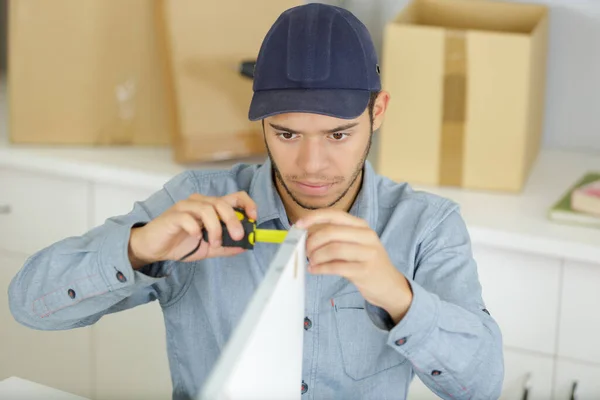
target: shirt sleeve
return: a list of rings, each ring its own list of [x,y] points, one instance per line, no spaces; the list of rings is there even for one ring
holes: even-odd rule
[[[128,251],[130,234],[133,227],[147,223],[173,205],[177,197],[185,198],[194,188],[191,178],[185,173],[175,177],[160,190],[145,200],[136,202],[128,214],[109,218],[101,225],[80,236],[68,237],[41,250],[29,257],[9,285],[9,304],[12,315],[21,324],[35,329],[46,330],[68,329],[89,325],[99,320],[103,315],[137,306],[157,299],[167,301],[173,291],[177,289],[177,284],[181,277],[172,277],[170,282],[159,289],[159,284],[170,277],[171,262],[158,262],[134,271],[129,260]]]
[[[476,263],[472,255],[470,239],[464,221],[455,208],[422,241],[417,254],[413,277],[407,277],[413,293],[412,303],[405,317],[395,326],[388,314],[380,308],[368,304],[366,310],[374,324],[381,329],[389,330],[388,345],[410,361],[416,374],[428,388],[443,399],[495,399],[500,397],[504,375],[504,367],[501,330],[487,310],[482,297],[482,291],[478,276]]]

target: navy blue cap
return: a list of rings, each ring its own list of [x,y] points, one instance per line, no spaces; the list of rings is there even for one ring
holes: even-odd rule
[[[339,7],[317,3],[310,3],[288,9],[281,14],[266,35],[259,52],[254,72],[253,85],[254,92],[249,111],[249,119],[255,121],[280,113],[297,112],[315,113],[346,119],[356,118],[364,112],[368,104],[371,92],[381,90],[380,73],[376,51],[368,30],[352,13]]]

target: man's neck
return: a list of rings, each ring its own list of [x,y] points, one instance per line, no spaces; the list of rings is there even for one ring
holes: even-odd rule
[[[299,219],[316,211],[317,210],[307,210],[296,203],[287,192],[279,180],[273,177],[276,189],[281,197],[289,221],[292,225]],[[337,203],[330,207],[332,209],[338,209],[346,211],[349,211],[356,199],[361,188],[363,180],[363,173],[362,171],[346,194]]]

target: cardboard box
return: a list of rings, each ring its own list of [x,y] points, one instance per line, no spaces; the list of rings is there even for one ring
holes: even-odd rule
[[[382,61],[383,87],[391,93],[391,102],[381,133],[377,171],[395,180],[419,184],[438,185],[502,191],[520,191],[539,152],[543,123],[548,31],[548,10],[546,6],[485,0],[414,0],[385,28]]]
[[[288,8],[302,4],[302,0],[270,0],[236,1],[228,7],[221,2],[186,0],[160,0],[158,4],[157,17],[158,30],[161,34],[163,56],[168,83],[173,125],[171,129],[175,160],[180,163],[190,163],[212,160],[221,160],[266,154],[261,123],[249,121],[248,112],[252,94],[252,80],[240,75],[238,68],[242,61],[256,59],[261,44],[266,34],[279,15]]]
[[[154,0],[109,1],[105,0],[20,0],[9,2],[9,54],[8,61],[9,129],[11,142],[18,143],[96,145],[169,145],[170,139],[164,77],[161,70],[155,28]]]

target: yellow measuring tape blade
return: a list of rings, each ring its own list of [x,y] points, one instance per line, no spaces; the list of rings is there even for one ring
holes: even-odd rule
[[[255,242],[281,243],[284,241],[289,231],[281,230],[258,229],[254,232],[256,233],[255,238]]]

